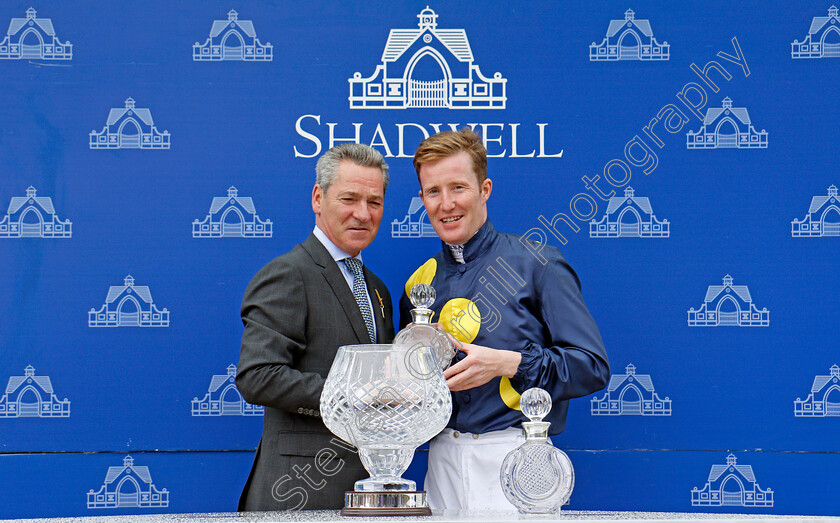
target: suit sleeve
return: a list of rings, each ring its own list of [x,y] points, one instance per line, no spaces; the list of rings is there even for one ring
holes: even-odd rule
[[[584,396],[602,389],[609,379],[610,373],[607,355],[599,330],[582,297],[579,280],[573,269],[560,254],[548,261],[536,283],[536,302],[549,346],[544,346],[531,342],[521,352],[522,358],[516,374],[510,381],[516,390],[523,391],[534,386],[548,390],[554,400],[560,400]]]
[[[243,298],[241,313],[244,329],[236,381],[237,387],[247,402],[271,407],[290,412],[298,412],[300,408],[319,410],[320,396],[325,379],[316,373],[299,371],[295,367],[295,362],[306,349],[307,343],[306,335],[307,297],[303,278],[296,266],[277,260],[261,270],[250,283]]]

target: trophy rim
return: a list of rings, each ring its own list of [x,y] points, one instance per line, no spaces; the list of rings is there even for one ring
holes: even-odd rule
[[[344,350],[350,352],[363,351],[361,350],[377,351],[392,350],[394,346],[393,344],[374,344],[371,343],[367,344],[352,344],[344,345],[340,346],[338,350]]]

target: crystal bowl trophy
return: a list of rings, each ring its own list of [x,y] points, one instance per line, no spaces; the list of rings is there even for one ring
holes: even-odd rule
[[[399,344],[389,345],[352,345],[339,348],[325,383],[320,401],[320,411],[326,427],[339,437],[357,447],[361,462],[372,477],[355,482],[354,491],[345,493],[345,507],[340,513],[346,516],[404,516],[431,515],[424,491],[417,491],[415,482],[401,477],[411,463],[416,448],[439,433],[447,425],[452,409],[451,395],[435,355],[428,346]]]
[[[448,335],[432,325],[431,320],[434,313],[430,308],[437,297],[434,288],[427,284],[417,284],[412,287],[409,294],[409,299],[415,308],[411,310],[412,322],[398,333],[394,340],[394,345],[406,345],[410,347],[429,347],[436,357],[441,370],[448,369],[455,355],[456,349]]]
[[[550,412],[552,405],[551,397],[544,389],[532,388],[525,391],[520,397],[520,407],[522,412],[530,421],[521,423],[526,434],[526,441],[507,455],[502,464],[500,478],[503,491],[509,502],[514,505],[521,514],[555,514],[570,498],[574,485],[574,471],[570,460],[564,452],[553,446],[548,436],[549,423],[541,420]]]

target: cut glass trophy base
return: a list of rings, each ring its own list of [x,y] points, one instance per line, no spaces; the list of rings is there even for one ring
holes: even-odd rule
[[[354,491],[345,493],[345,506],[341,511],[341,516],[431,516],[432,512],[427,503],[425,491],[395,491],[363,492]]]
[[[397,492],[416,491],[416,482],[412,480],[404,479],[400,477],[380,477],[376,478],[368,478],[357,481],[354,485],[355,492]]]

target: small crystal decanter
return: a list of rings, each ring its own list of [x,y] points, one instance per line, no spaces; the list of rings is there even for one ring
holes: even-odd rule
[[[429,347],[435,355],[439,366],[442,371],[449,367],[456,352],[456,348],[448,336],[430,323],[435,312],[430,309],[435,300],[436,296],[434,288],[427,284],[417,284],[412,287],[409,294],[409,299],[415,308],[411,310],[412,322],[395,335],[394,345],[404,345],[416,348]]]
[[[544,389],[532,388],[525,391],[520,398],[521,412],[531,420],[522,424],[526,437],[526,441],[507,455],[502,464],[500,478],[503,491],[508,500],[523,514],[547,514],[556,513],[570,498],[574,485],[574,471],[569,457],[562,451],[553,446],[548,436],[549,423],[541,420],[550,412],[552,405],[551,397]]]

